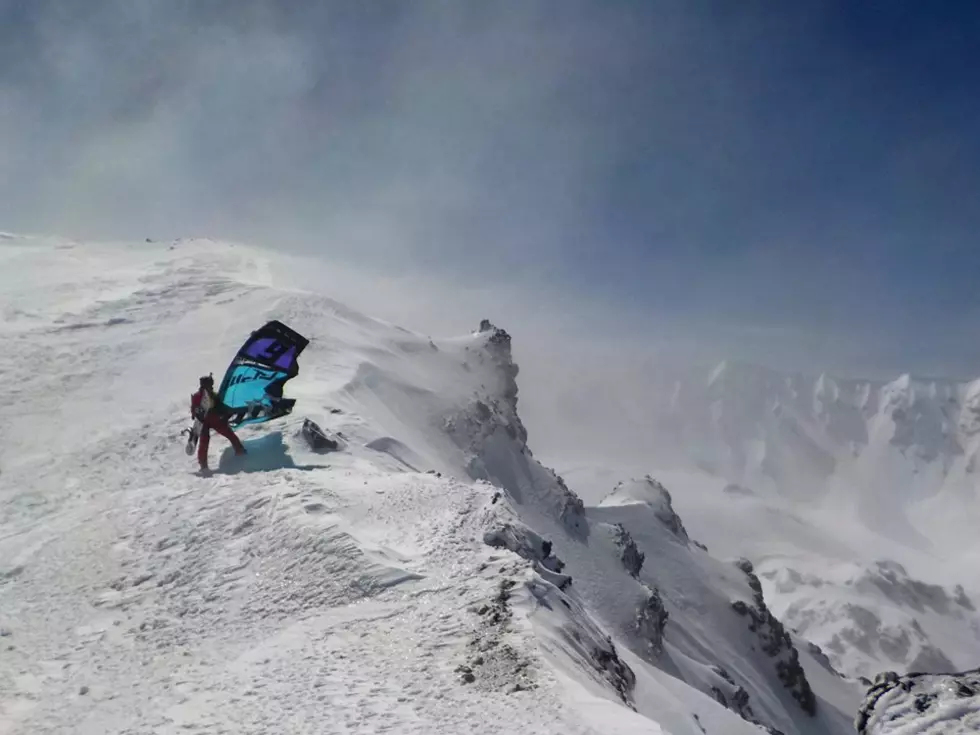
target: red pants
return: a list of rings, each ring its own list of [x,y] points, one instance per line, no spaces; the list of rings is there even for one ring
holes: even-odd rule
[[[222,419],[213,415],[208,415],[202,421],[202,428],[198,443],[198,457],[199,463],[202,467],[206,467],[208,463],[208,451],[210,439],[210,430],[213,429],[220,434],[229,440],[235,450],[236,454],[243,454],[245,451],[240,441],[227,423]]]

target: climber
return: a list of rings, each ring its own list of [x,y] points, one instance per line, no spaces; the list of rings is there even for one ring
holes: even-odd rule
[[[222,405],[214,391],[214,383],[212,375],[200,377],[200,389],[191,397],[191,413],[194,419],[200,422],[200,435],[198,441],[198,461],[202,471],[208,471],[208,452],[210,436],[210,429],[214,430],[229,440],[235,451],[236,455],[246,455],[246,450],[229,425],[223,414]]]

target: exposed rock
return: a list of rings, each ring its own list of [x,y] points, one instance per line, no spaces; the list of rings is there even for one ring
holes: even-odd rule
[[[799,654],[789,633],[778,619],[769,610],[763,597],[761,584],[749,560],[741,559],[736,562],[736,566],[744,572],[748,578],[749,585],[754,594],[754,607],[741,600],[734,601],[731,606],[735,612],[749,620],[748,628],[759,638],[761,651],[774,659],[777,675],[784,686],[788,689],[803,711],[812,716],[816,714],[817,700],[810,686],[803,668],[799,661]]]
[[[553,553],[553,545],[551,541],[543,539],[540,535],[515,519],[505,520],[495,515],[493,526],[484,533],[483,542],[495,548],[504,548],[531,562],[536,573],[561,590],[567,589],[572,582],[571,576],[561,573],[565,566],[564,562]],[[492,503],[496,503],[496,496]]]
[[[586,518],[584,502],[574,492],[569,489],[561,476],[552,471],[557,485],[560,502],[559,516],[568,530],[575,536],[584,537],[588,535],[588,525]]]
[[[762,587],[760,581],[754,572],[754,567],[749,559],[740,558],[734,562],[736,567],[745,573],[748,578],[749,584],[757,600],[761,598],[763,593]]]
[[[617,692],[624,703],[633,708],[631,695],[635,687],[636,680],[635,675],[631,668],[619,658],[618,653],[611,639],[607,639],[607,647],[595,649],[592,654],[592,658],[598,670],[602,672],[606,678]]]
[[[329,437],[325,431],[314,422],[309,419],[304,419],[301,431],[301,435],[313,451],[319,452],[332,451],[339,449],[339,443]]]
[[[807,642],[807,646],[808,652],[823,668],[837,676],[842,677],[842,674],[836,670],[827,654],[817,645],[811,642]]]
[[[933,732],[945,735],[963,735],[980,731],[980,669],[954,674],[935,674],[911,673],[903,676],[891,671],[880,673],[868,691],[855,720],[855,727],[860,735],[889,735],[910,732]]]
[[[527,438],[527,431],[516,415],[518,395],[518,387],[516,378],[519,373],[519,366],[513,361],[512,352],[511,336],[504,330],[495,326],[489,320],[485,319],[481,321],[479,333],[487,335],[486,348],[496,363],[504,380],[504,388],[503,395],[508,401],[515,420],[512,426],[518,440],[526,444]]]
[[[552,554],[553,545],[528,527],[515,522],[504,522],[484,533],[484,543],[496,548],[505,548],[532,562],[538,562],[546,569],[553,572],[561,572],[565,565],[558,557]]]
[[[728,672],[722,666],[713,666],[712,669],[722,681],[711,687],[710,693],[720,704],[731,710],[747,721],[759,727],[770,735],[783,735],[782,731],[766,724],[757,719],[750,704],[750,695],[744,687],[738,685]]]
[[[638,632],[648,644],[652,652],[656,655],[662,654],[664,632],[669,616],[658,590],[647,588],[648,594],[639,607],[636,618],[636,626]]]
[[[635,578],[637,578],[642,568],[645,558],[645,554],[640,551],[632,537],[622,524],[615,524],[616,533],[615,542],[620,549],[620,558],[623,565],[629,574]]]

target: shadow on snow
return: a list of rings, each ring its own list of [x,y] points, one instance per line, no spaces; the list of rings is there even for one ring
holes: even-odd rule
[[[278,431],[257,438],[243,439],[247,454],[243,456],[236,456],[230,445],[223,450],[216,469],[211,474],[229,474],[265,472],[287,469],[307,471],[322,469],[325,465],[299,465],[294,462],[284,441],[282,432]]]

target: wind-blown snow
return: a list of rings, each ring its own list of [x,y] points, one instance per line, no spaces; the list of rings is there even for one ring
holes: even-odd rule
[[[295,291],[274,281],[264,253],[241,246],[203,241],[103,245],[11,237],[0,243],[4,394],[0,416],[0,733],[520,732],[525,733],[758,733],[760,725],[788,733],[848,733],[860,693],[772,615],[752,564],[713,557],[678,517],[667,489],[641,476],[592,508],[531,454],[517,410],[518,390],[508,334],[488,323],[462,337],[436,341],[354,312],[322,294]],[[239,432],[250,451],[243,463],[227,454],[222,437],[211,441],[219,472],[202,478],[182,450],[188,400],[200,374],[221,371],[250,329],[276,317],[312,339],[287,393],[298,400],[295,416]],[[300,435],[306,417],[340,439],[337,452],[312,452]]]

